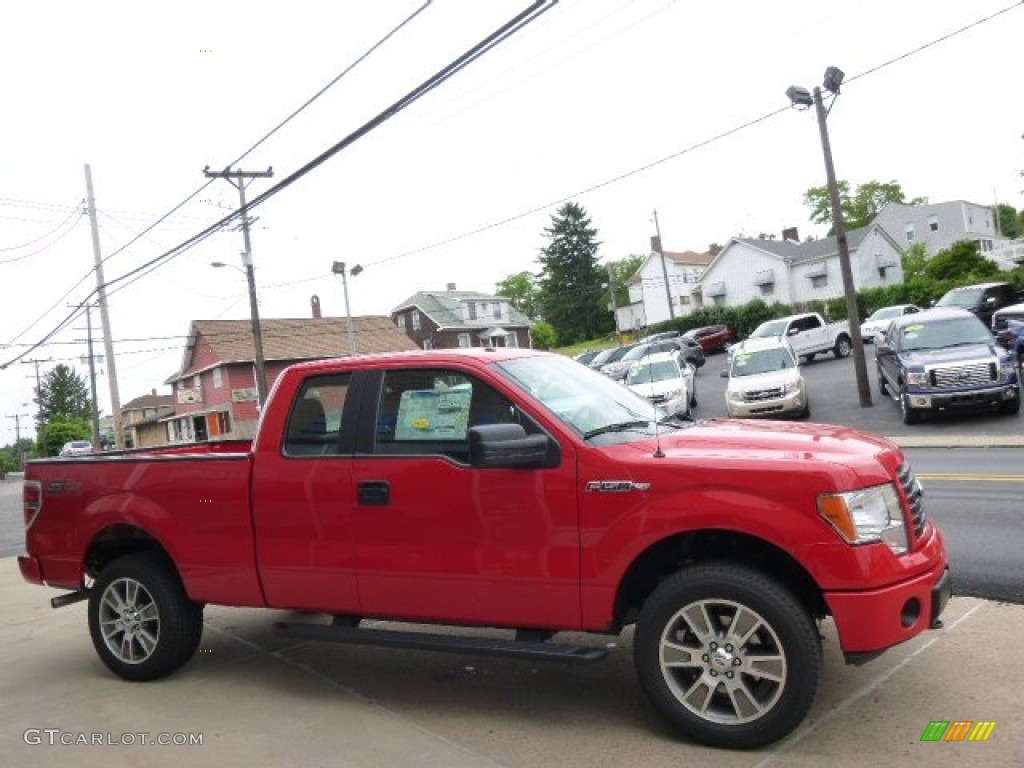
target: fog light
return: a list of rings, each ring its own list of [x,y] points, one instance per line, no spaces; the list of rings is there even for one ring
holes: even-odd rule
[[[901,623],[904,628],[910,628],[917,622],[920,616],[921,605],[917,598],[911,598],[904,605],[901,615]]]

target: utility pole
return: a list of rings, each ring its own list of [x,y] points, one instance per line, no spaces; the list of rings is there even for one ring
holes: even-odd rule
[[[612,266],[610,262],[607,267],[609,292],[615,330],[617,335],[620,333],[617,311],[617,306]]]
[[[90,166],[86,163],[85,172],[88,210],[90,221],[97,285],[98,305],[100,312],[103,333],[113,421],[115,445],[119,448],[123,448],[122,418],[113,342],[106,295],[106,285],[103,270],[103,261],[101,255],[98,226]],[[93,392],[94,408],[96,407],[95,392]],[[98,440],[98,427],[95,439]]]
[[[247,207],[245,196],[246,179],[261,178],[269,178],[273,176],[272,168],[257,172],[247,172],[240,169],[234,171],[229,167],[220,172],[210,171],[207,165],[203,171],[206,178],[223,178],[238,189],[240,202],[240,216],[244,247],[242,257],[248,283],[252,326],[255,354],[254,364],[259,406],[262,408],[266,401],[268,392],[266,377],[262,338],[254,276]]]
[[[39,366],[43,363],[48,362],[52,362],[52,359],[43,360],[37,359],[28,359],[19,361],[24,364],[30,364],[34,366],[35,372],[36,390],[35,388],[36,397],[37,411],[36,422],[37,432],[41,431],[43,426],[43,418],[41,398],[41,378]]]
[[[97,451],[101,449],[96,386],[96,375],[93,348],[91,314],[91,305],[87,303],[86,306],[88,363],[90,378],[90,389],[92,401],[91,416],[93,450]],[[115,419],[115,432],[119,430]]]
[[[18,471],[24,470],[24,457],[23,450],[20,443],[21,439],[20,430],[20,420],[22,417],[26,417],[26,414],[14,414],[16,415],[6,417],[15,421],[16,437],[16,441],[15,446],[18,465]]]
[[[820,87],[814,87],[813,98],[817,116],[831,202],[833,224],[836,238],[851,338],[852,342],[856,379],[861,408],[873,406],[867,371],[853,276],[847,239],[839,192],[832,156],[824,106]]]
[[[665,287],[670,319],[675,319],[675,312],[673,306],[665,255],[661,238],[659,223],[656,208],[653,213],[653,217],[656,230],[658,252],[660,256],[663,275],[665,283]]]

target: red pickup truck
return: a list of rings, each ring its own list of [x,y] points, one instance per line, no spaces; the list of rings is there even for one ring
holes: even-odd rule
[[[605,644],[555,642],[556,632],[616,634],[635,624],[632,646],[639,680],[657,711],[686,735],[705,744],[749,749],[776,740],[798,726],[813,702],[823,665],[817,621],[833,618],[847,662],[860,662],[935,625],[951,593],[943,536],[925,514],[919,485],[899,448],[885,440],[833,425],[732,421],[679,422],[631,391],[570,359],[535,351],[478,349],[357,357],[295,365],[281,374],[272,391],[255,440],[35,461],[28,463],[24,494],[27,554],[18,559],[23,577],[31,582],[73,590],[53,599],[55,607],[86,599],[91,637],[102,662],[126,680],[149,680],[170,674],[190,660],[200,640],[204,604],[254,606],[308,612],[309,620],[276,624],[278,632],[321,640],[573,662],[599,661]],[[441,632],[406,631],[366,619],[471,627]]]

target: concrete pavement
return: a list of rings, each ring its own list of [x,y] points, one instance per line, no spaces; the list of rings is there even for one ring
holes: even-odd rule
[[[89,641],[84,603],[53,611],[47,603],[54,591],[22,582],[14,558],[0,559],[0,601],[6,618],[0,630],[0,765],[32,767],[70,761],[76,766],[227,766],[244,765],[461,768],[505,766],[511,768],[638,766],[654,768],[700,765],[730,768],[878,766],[1024,766],[1024,726],[1019,705],[1024,675],[1018,650],[1024,627],[1024,607],[955,597],[947,609],[945,629],[930,632],[860,668],[844,666],[831,624],[824,625],[826,666],[823,684],[811,716],[789,740],[753,753],[712,750],[686,743],[669,731],[644,699],[631,667],[631,638],[578,637],[585,644],[613,643],[608,661],[584,668],[506,660],[300,642],[274,637],[269,627],[281,612],[208,607],[201,651],[179,674],[158,683],[130,684],[113,677],[98,660]],[[987,743],[922,743],[920,737],[931,720],[996,721]],[[160,734],[202,734],[202,745],[140,745]],[[132,744],[61,745],[82,736]]]

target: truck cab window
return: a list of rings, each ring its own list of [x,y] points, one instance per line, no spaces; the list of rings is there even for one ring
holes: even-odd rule
[[[285,433],[284,453],[290,456],[335,455],[339,453],[338,441],[343,411],[349,384],[350,374],[311,377],[304,382],[291,409]]]

